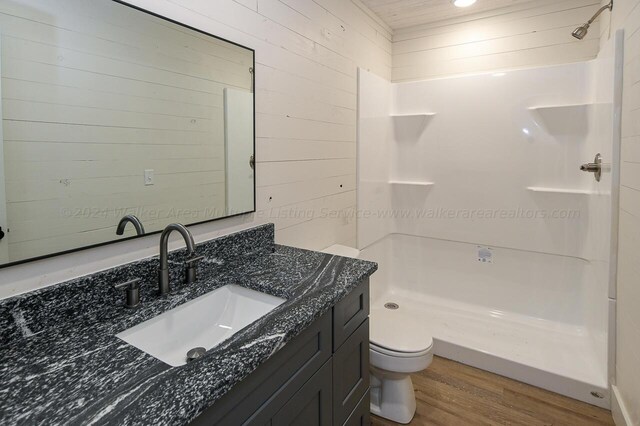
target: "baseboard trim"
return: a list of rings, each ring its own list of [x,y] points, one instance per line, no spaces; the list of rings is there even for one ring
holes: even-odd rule
[[[613,418],[616,426],[633,426],[631,422],[629,413],[626,407],[619,391],[617,387],[613,384],[611,395],[611,409]]]

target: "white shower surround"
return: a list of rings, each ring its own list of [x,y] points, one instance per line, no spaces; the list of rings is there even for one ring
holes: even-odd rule
[[[597,184],[591,174],[581,173],[577,167],[600,151],[608,164],[616,157],[614,127],[614,42],[594,61],[564,65],[399,84],[393,84],[361,69],[359,76],[358,181],[358,242],[363,257],[379,262],[381,270],[372,277],[372,314],[389,300],[400,304],[402,312],[433,331],[436,353],[604,407],[609,407],[609,382],[615,308],[615,292],[609,290],[611,257],[612,206],[616,204],[616,166]],[[530,218],[504,219],[501,214],[557,211],[579,215],[569,219]],[[478,245],[492,247],[493,263],[478,262]],[[497,216],[490,219],[477,217],[488,212]]]

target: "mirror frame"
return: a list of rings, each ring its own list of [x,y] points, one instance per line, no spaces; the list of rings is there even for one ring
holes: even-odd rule
[[[252,72],[253,80],[252,85],[253,93],[253,156],[254,162],[253,185],[253,209],[245,212],[202,221],[185,224],[186,227],[223,220],[254,213],[256,212],[256,204],[257,200],[256,191],[257,172],[256,149],[256,83],[255,50],[246,46],[215,35],[156,13],[129,3],[123,0],[111,0],[112,2],[135,10],[144,13],[171,23],[242,48],[252,53]],[[6,268],[35,261],[42,260],[90,249],[146,237],[153,235],[160,234],[163,230],[158,230],[139,235],[132,236],[61,251],[53,253],[0,264],[0,269]]]

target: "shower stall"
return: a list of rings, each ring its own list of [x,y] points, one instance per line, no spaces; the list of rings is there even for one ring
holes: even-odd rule
[[[599,406],[608,407],[615,334],[615,279],[622,67],[622,34],[617,34],[594,61],[406,83],[393,84],[362,69],[359,73],[358,139],[358,245],[363,258],[379,262],[380,270],[371,278],[372,315],[390,301],[399,305],[396,316],[416,319],[433,334],[436,354],[548,389]],[[597,153],[603,158],[600,182],[579,166],[593,161]]]

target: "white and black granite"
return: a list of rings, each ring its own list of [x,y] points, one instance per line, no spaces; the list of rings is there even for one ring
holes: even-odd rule
[[[199,281],[190,285],[181,284],[183,252],[171,253],[172,289],[170,296],[162,297],[157,294],[157,257],[140,261],[5,300],[0,300],[0,425],[90,424],[161,425],[186,424],[211,405],[350,292],[378,267],[375,263],[329,255],[274,244],[274,225],[266,225],[197,245],[197,253],[206,257],[198,267]],[[171,367],[115,337],[117,333],[226,284],[237,284],[287,299],[284,304],[210,351],[201,359],[180,367]],[[124,295],[113,285],[134,278],[142,278],[141,306],[134,310],[123,307]]]

